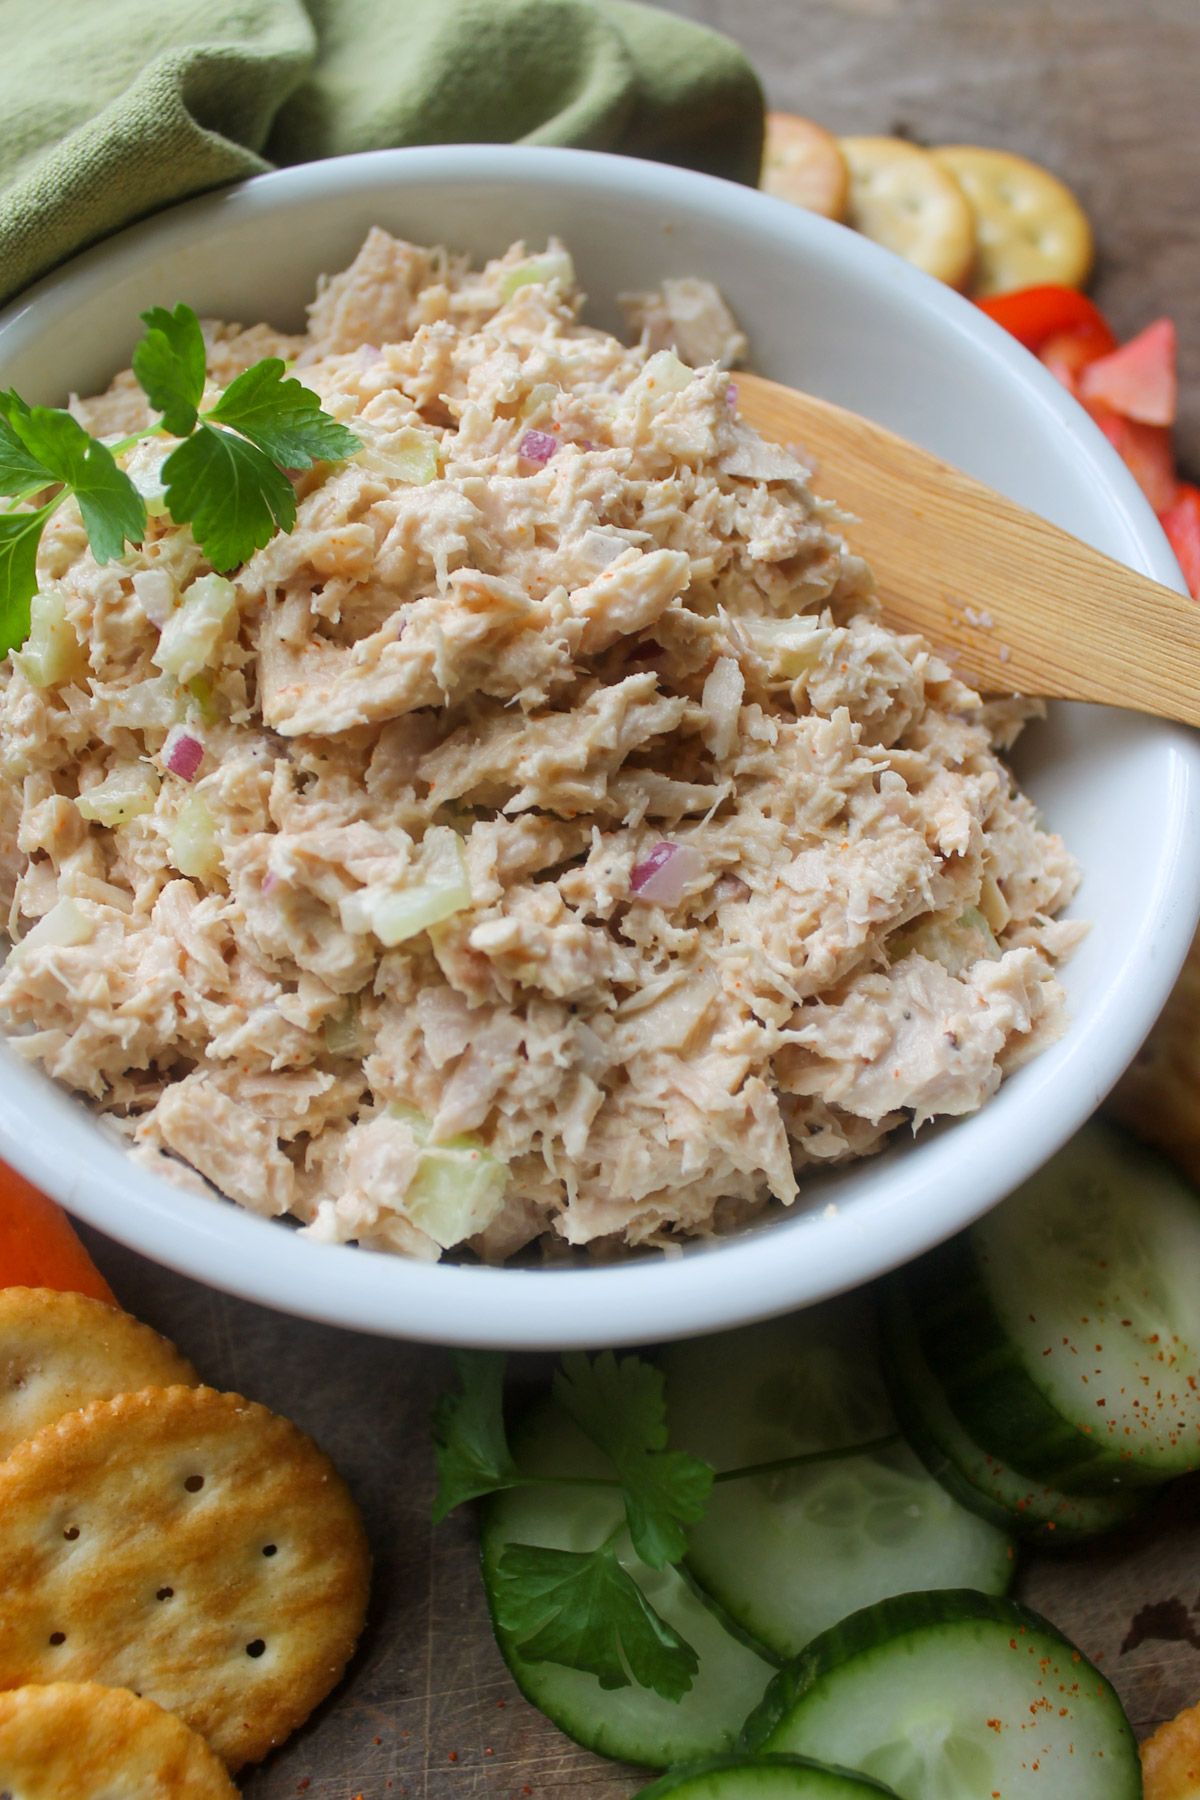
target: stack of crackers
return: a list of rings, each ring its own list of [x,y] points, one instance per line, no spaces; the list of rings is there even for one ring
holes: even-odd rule
[[[132,1800],[225,1800],[237,1794],[228,1772],[259,1759],[297,1727],[340,1678],[365,1620],[370,1561],[362,1519],[346,1486],[325,1454],[290,1422],[241,1397],[202,1386],[193,1368],[168,1341],[116,1308],[80,1294],[37,1288],[0,1289],[0,1737],[0,1788],[29,1800],[87,1800],[119,1789]]]
[[[769,113],[761,184],[765,191],[849,225],[956,288],[977,299],[1043,283],[1082,287],[1091,271],[1094,249],[1089,221],[1071,191],[1051,173],[1024,158],[1002,150],[962,145],[925,149],[898,137],[854,136],[837,138],[813,121],[784,113]]]

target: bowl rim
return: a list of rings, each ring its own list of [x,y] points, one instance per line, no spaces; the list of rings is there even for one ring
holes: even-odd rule
[[[311,1241],[219,1198],[178,1189],[133,1164],[78,1103],[4,1048],[6,1079],[0,1086],[0,1149],[11,1164],[85,1221],[150,1258],[223,1290],[278,1310],[379,1335],[468,1346],[542,1349],[658,1341],[720,1329],[796,1308],[862,1283],[965,1226],[1035,1170],[1095,1108],[1148,1031],[1184,959],[1200,910],[1200,740],[1164,724],[1174,740],[1169,781],[1170,830],[1144,929],[1110,984],[1085,1040],[1067,1036],[1037,1059],[1040,1081],[1020,1088],[1021,1143],[1014,1148],[1007,1081],[983,1109],[948,1130],[928,1133],[914,1155],[876,1157],[842,1180],[832,1201],[682,1252],[576,1267],[521,1268],[421,1262]],[[824,258],[905,291],[907,301],[937,313],[951,333],[974,336],[1076,441],[1136,548],[1135,567],[1184,592],[1182,578],[1156,519],[1114,450],[1049,373],[968,301],[855,234],[757,191],[681,168],[596,152],[525,146],[464,145],[371,152],[270,172],[171,207],[79,254],[0,312],[0,358],[143,259],[147,246],[170,250],[208,223],[258,217],[348,189],[468,177],[482,185],[522,181],[644,193],[743,222],[757,211],[764,228],[809,239]],[[967,1132],[978,1182],[968,1206],[957,1190]],[[839,1228],[822,1234],[813,1227],[838,1217]]]

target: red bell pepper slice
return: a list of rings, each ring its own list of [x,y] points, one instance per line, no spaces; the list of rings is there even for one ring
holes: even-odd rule
[[[1054,284],[1043,284],[984,299],[977,303],[982,311],[1006,329],[1027,348],[1036,354],[1050,338],[1062,333],[1078,334],[1095,345],[1095,356],[1104,356],[1117,348],[1118,340],[1095,304],[1076,289]]]
[[[0,1286],[42,1287],[77,1291],[116,1306],[116,1299],[61,1208],[8,1166],[0,1162]]]
[[[1173,506],[1179,491],[1170,431],[1168,427],[1148,425],[1128,418],[1100,402],[1086,402],[1087,410],[1126,463],[1157,514],[1161,515]]]
[[[1175,501],[1159,518],[1182,570],[1193,598],[1200,600],[1200,488],[1190,484],[1180,484]]]

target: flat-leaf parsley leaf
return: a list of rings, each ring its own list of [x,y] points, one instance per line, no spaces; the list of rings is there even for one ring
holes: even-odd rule
[[[198,318],[192,309],[181,302],[172,312],[158,306],[140,314],[147,331],[133,352],[132,370],[154,409],[161,413],[163,426],[172,436],[187,437],[195,427],[206,380],[206,348]]]
[[[686,1527],[701,1518],[711,1494],[713,1467],[687,1453],[665,1449],[668,1438],[663,1373],[635,1355],[618,1360],[610,1350],[591,1360],[581,1353],[566,1354],[553,1382],[556,1399],[590,1438],[614,1463],[620,1480],[631,1538],[640,1558],[654,1569],[681,1560],[687,1549]]]
[[[507,1444],[502,1405],[505,1358],[501,1353],[482,1351],[452,1351],[452,1359],[460,1389],[442,1395],[431,1421],[439,1486],[432,1517],[437,1524],[458,1504],[513,1485],[519,1478]]]
[[[167,458],[161,469],[168,511],[177,523],[192,522],[194,535],[217,571],[231,571],[269,541],[277,528],[288,533],[296,521],[296,498],[289,480],[268,456],[245,439],[204,423]]]
[[[286,365],[278,358],[266,358],[237,376],[205,417],[236,429],[285,469],[307,469],[315,460],[334,460],[347,457],[361,447],[361,441],[350,430],[322,412],[319,397],[293,378],[285,378]]]
[[[0,657],[24,642],[30,629],[30,603],[37,590],[36,555],[42,530],[59,503],[71,494],[77,500],[94,558],[101,564],[121,557],[127,544],[140,545],[147,527],[146,504],[115,458],[144,438],[165,433],[182,440],[161,465],[167,506],[174,524],[190,523],[198,545],[219,572],[236,568],[280,530],[290,532],[296,521],[297,498],[285,471],[307,469],[316,461],[346,458],[362,447],[354,433],[322,411],[320,397],[286,375],[284,362],[270,357],[239,374],[211,410],[200,413],[206,377],[206,346],[196,314],[182,302],[171,311],[156,306],[141,315],[147,330],[133,354],[133,373],[161,419],[110,448],[91,436],[69,411],[30,407],[14,393],[0,394],[0,494],[15,496],[15,504],[0,510]],[[60,490],[38,511],[25,510],[23,503],[52,485]]]
[[[690,1687],[700,1664],[695,1650],[654,1610],[607,1543],[587,1554],[524,1544],[509,1544],[501,1554],[496,1570],[495,1597],[498,1624],[515,1638],[517,1653],[528,1662],[553,1662],[594,1674],[604,1689],[631,1686],[631,1679],[676,1703]]]

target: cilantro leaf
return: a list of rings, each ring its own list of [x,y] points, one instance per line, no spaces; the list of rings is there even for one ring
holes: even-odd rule
[[[556,1398],[587,1435],[615,1463],[621,1483],[630,1535],[640,1559],[655,1569],[682,1559],[687,1549],[686,1527],[701,1518],[712,1490],[712,1466],[683,1452],[665,1449],[668,1437],[662,1372],[633,1355],[618,1361],[610,1350],[591,1360],[579,1352],[564,1356],[554,1384]]]
[[[604,1689],[631,1686],[631,1679],[675,1702],[690,1688],[699,1663],[696,1653],[651,1606],[608,1544],[587,1554],[523,1544],[509,1544],[499,1558],[494,1589],[498,1624],[517,1639],[516,1652],[528,1662],[553,1662],[594,1674]]]
[[[11,391],[7,394],[0,394],[0,494],[11,495],[27,491],[36,483],[47,484],[55,479],[52,473],[28,450],[11,421],[11,415],[28,416],[29,410],[15,393]]]
[[[296,500],[291,484],[269,456],[244,439],[201,423],[197,431],[174,450],[162,466],[168,510],[176,523],[192,522],[195,537],[218,572],[233,570],[269,541],[276,529],[290,532],[296,520]]]
[[[206,417],[237,430],[285,469],[307,469],[315,460],[335,460],[348,457],[361,447],[361,440],[322,411],[320,397],[293,378],[285,379],[285,363],[278,358],[266,358],[246,370],[233,381]]]
[[[439,1486],[433,1509],[433,1521],[438,1524],[457,1504],[512,1485],[519,1477],[508,1448],[502,1408],[502,1390],[506,1358],[500,1353],[481,1351],[452,1351],[452,1360],[460,1385],[459,1391],[443,1394],[435,1407],[432,1424]]]
[[[36,557],[42,531],[56,503],[52,503],[34,512],[7,511],[0,514],[0,656],[20,647],[29,635],[31,619],[30,603],[37,590]]]
[[[195,428],[206,377],[206,354],[204,340],[196,313],[182,302],[171,312],[158,306],[140,315],[148,330],[135,349],[132,360],[133,371],[153,407],[161,413],[163,426],[174,436],[187,437]]]

